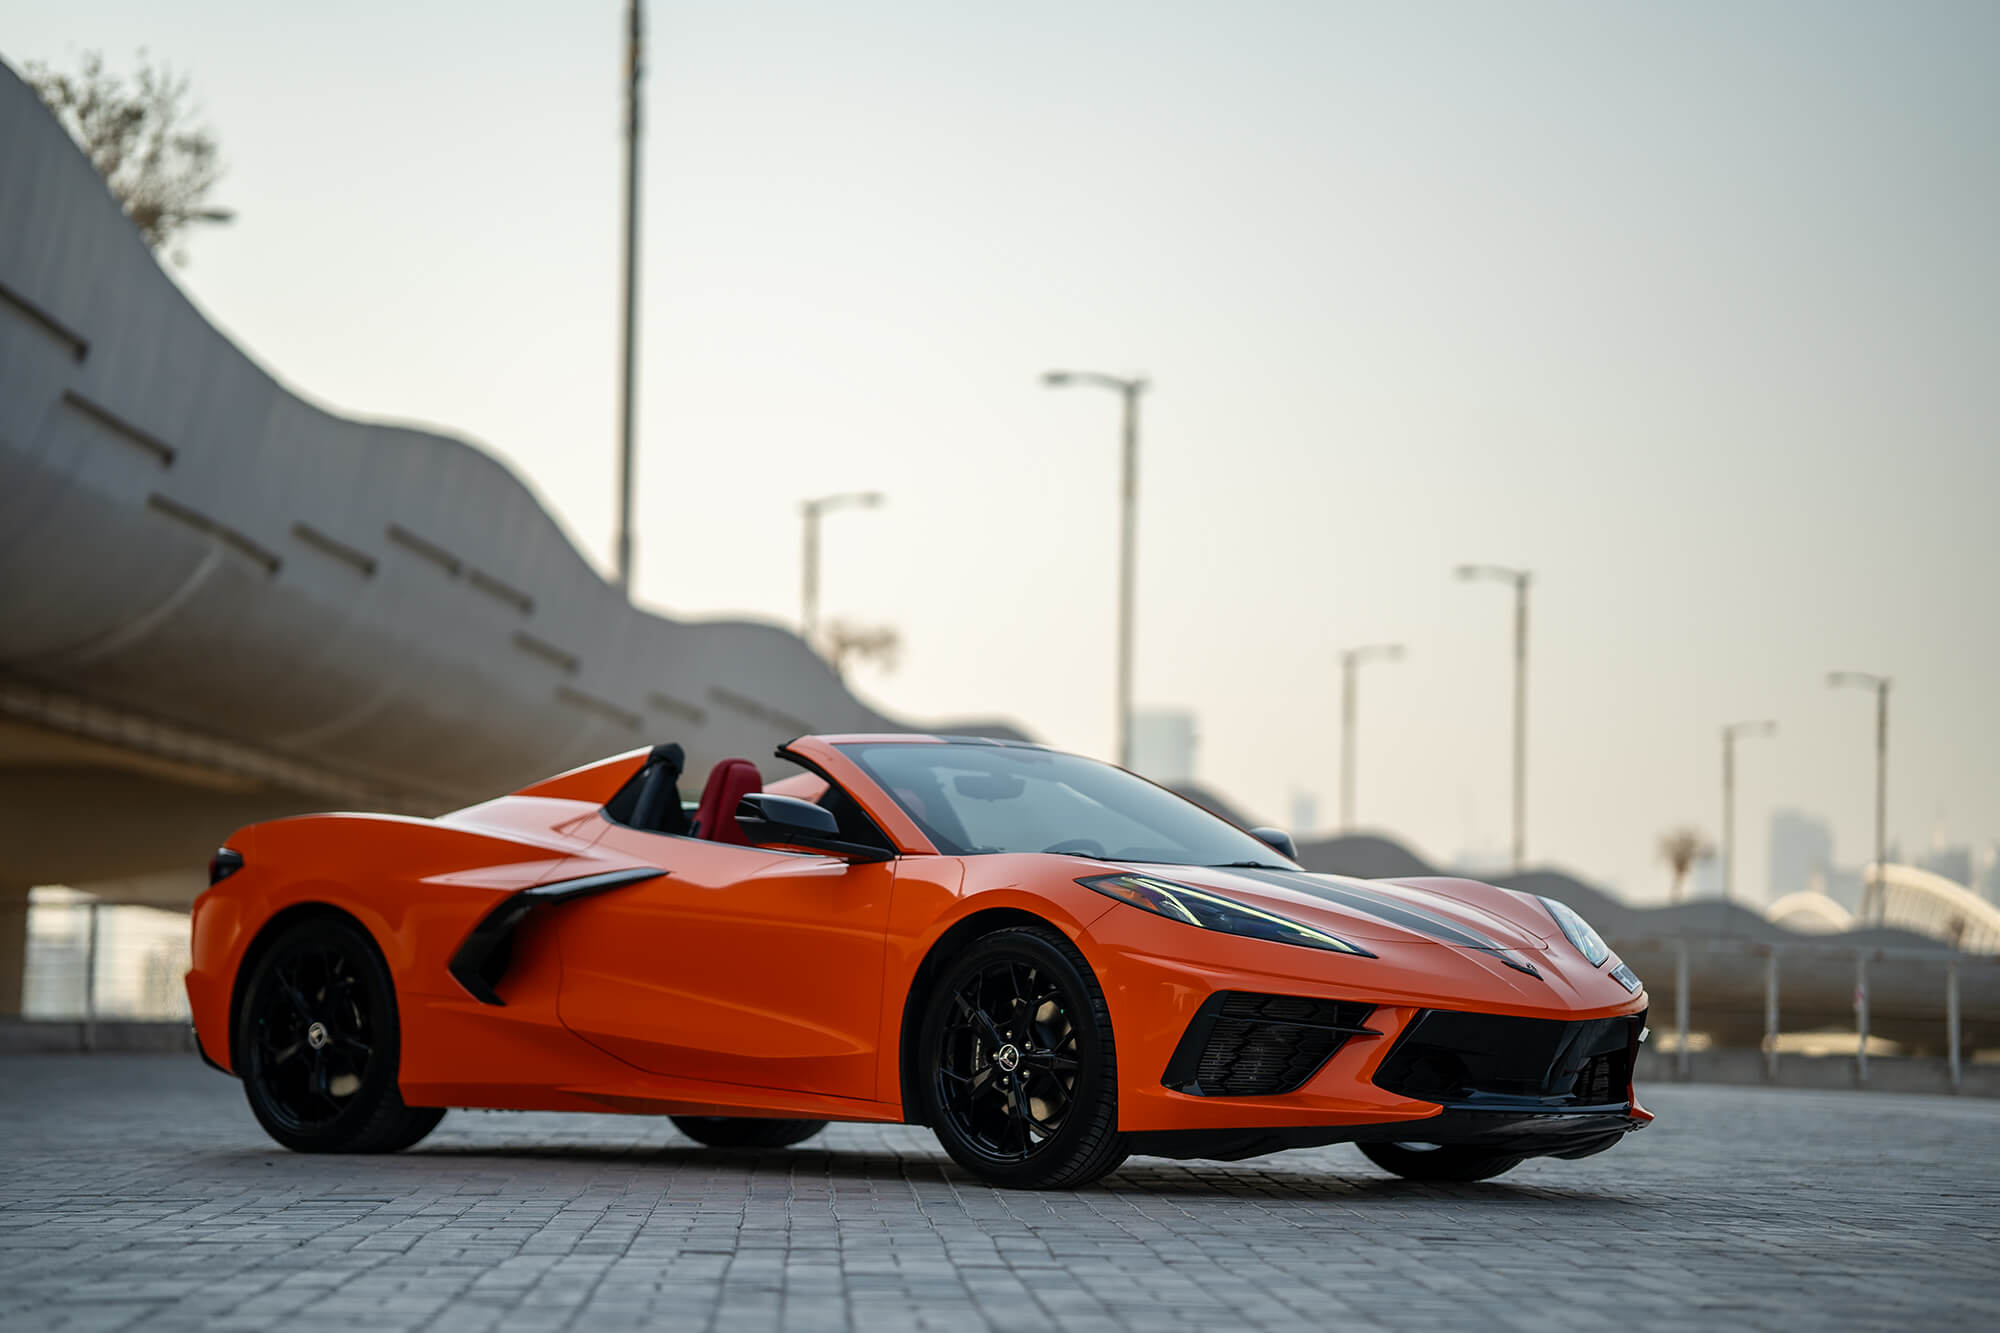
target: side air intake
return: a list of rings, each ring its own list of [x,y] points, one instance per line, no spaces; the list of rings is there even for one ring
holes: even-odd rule
[[[1293,996],[1225,991],[1210,996],[1196,1013],[1170,1061],[1162,1081],[1165,1086],[1184,1093],[1205,1096],[1272,1096],[1292,1092],[1303,1086],[1350,1037],[1381,1035],[1364,1025],[1373,1007],[1362,1003]]]

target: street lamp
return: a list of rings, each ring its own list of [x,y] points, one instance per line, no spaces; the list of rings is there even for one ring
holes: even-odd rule
[[[1518,874],[1525,866],[1525,751],[1527,626],[1528,591],[1532,576],[1531,571],[1493,565],[1460,565],[1456,572],[1459,579],[1468,581],[1487,579],[1510,583],[1515,590],[1515,661],[1513,727],[1513,868]]]
[[[1394,661],[1403,658],[1404,650],[1401,644],[1374,644],[1346,650],[1341,653],[1342,675],[1341,782],[1340,828],[1344,832],[1351,831],[1354,823],[1356,707],[1358,666],[1370,660]]]
[[[819,525],[822,514],[845,508],[877,508],[885,501],[881,492],[868,491],[840,493],[802,501],[801,508],[804,522],[803,547],[802,633],[809,645],[816,641],[818,628],[819,574]]]
[[[1132,651],[1139,396],[1150,386],[1143,377],[1123,378],[1097,372],[1052,370],[1044,374],[1043,383],[1048,387],[1093,386],[1117,391],[1122,397],[1122,496],[1116,697],[1116,750],[1119,766],[1131,767]]]
[[[1722,898],[1725,902],[1731,900],[1734,866],[1734,747],[1737,736],[1772,736],[1777,731],[1776,723],[1771,721],[1730,723],[1722,728],[1723,750],[1723,807],[1721,856]]]
[[[1888,722],[1888,694],[1892,682],[1890,677],[1855,671],[1836,671],[1828,674],[1829,687],[1852,686],[1874,690],[1877,697],[1877,746],[1875,845],[1874,870],[1859,914],[1864,923],[1869,919],[1869,906],[1873,906],[1878,925],[1885,910],[1884,896],[1886,853],[1886,765]]]
[[[619,513],[615,552],[618,588],[629,598],[632,591],[633,538],[632,533],[634,451],[635,357],[637,321],[638,221],[640,198],[639,166],[640,154],[643,33],[642,0],[629,0],[628,13],[626,84],[626,155],[624,179],[625,209],[622,260],[622,365],[619,411],[620,450]]]

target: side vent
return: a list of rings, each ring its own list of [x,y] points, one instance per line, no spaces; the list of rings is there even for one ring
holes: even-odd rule
[[[1172,1057],[1162,1081],[1165,1086],[1187,1094],[1205,1096],[1269,1096],[1287,1094],[1303,1086],[1350,1037],[1381,1035],[1364,1025],[1374,1007],[1362,1003],[1305,997],[1226,991],[1211,995],[1197,1012]]]

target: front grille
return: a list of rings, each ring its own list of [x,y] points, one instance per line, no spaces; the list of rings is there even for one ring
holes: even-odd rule
[[[1374,1082],[1384,1089],[1419,1100],[1468,1105],[1529,1104],[1550,1108],[1614,1104],[1627,1100],[1639,1032],[1644,1026],[1644,1015],[1591,1020],[1569,1021],[1433,1010],[1420,1013],[1405,1030],[1380,1067]]]
[[[1373,1006],[1353,1002],[1242,992],[1219,992],[1204,1002],[1180,1042],[1163,1080],[1166,1086],[1199,1096],[1266,1096],[1290,1093],[1306,1083],[1353,1034],[1375,1035],[1363,1025]]]

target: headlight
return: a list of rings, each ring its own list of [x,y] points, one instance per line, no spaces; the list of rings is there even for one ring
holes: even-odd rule
[[[1546,897],[1539,898],[1569,941],[1594,967],[1600,966],[1611,956],[1608,946],[1598,934],[1579,914],[1562,902]]]
[[[1157,915],[1202,928],[1257,939],[1315,948],[1349,955],[1376,957],[1366,950],[1324,932],[1189,885],[1138,873],[1118,873],[1080,878],[1076,882],[1099,893]]]

